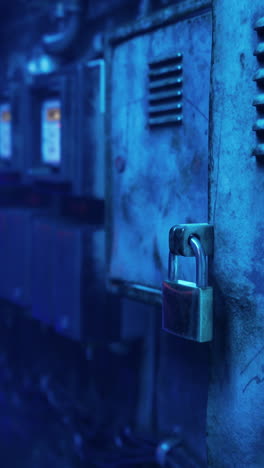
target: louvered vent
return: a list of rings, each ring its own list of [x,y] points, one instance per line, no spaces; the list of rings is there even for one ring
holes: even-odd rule
[[[149,107],[148,112],[149,124],[151,127],[165,125],[180,124],[182,120],[182,55],[183,54],[179,53],[174,56],[163,60],[149,63]]]
[[[259,67],[255,74],[253,79],[256,83],[257,87],[257,94],[254,99],[253,104],[256,108],[257,112],[256,121],[252,129],[256,132],[257,139],[257,143],[253,151],[253,155],[255,155],[259,162],[264,162],[264,65],[263,61],[264,57],[264,16],[257,21],[255,28],[257,32],[259,41],[256,49],[254,53],[258,61],[258,65]]]

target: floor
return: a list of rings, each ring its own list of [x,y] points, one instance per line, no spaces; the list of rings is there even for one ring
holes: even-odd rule
[[[50,467],[57,468],[78,468],[82,466],[87,466],[81,459],[81,454],[77,454],[80,443],[77,436],[74,437],[64,421],[59,421],[57,417],[44,401],[42,401],[37,398],[23,399],[14,394],[8,394],[1,393],[0,412],[0,440],[1,468],[46,468]]]
[[[0,442],[1,468],[91,468],[95,467],[106,468],[122,468],[135,467],[148,468],[157,466],[153,459],[154,451],[150,444],[142,445],[135,444],[133,448],[123,447],[122,458],[117,449],[104,448],[104,452],[110,455],[101,455],[102,451],[99,442],[93,442],[87,426],[87,440],[85,441],[83,435],[85,431],[83,427],[78,431],[76,421],[60,417],[48,402],[35,395],[19,395],[13,392],[2,392],[0,394]],[[132,456],[138,463],[132,464]]]

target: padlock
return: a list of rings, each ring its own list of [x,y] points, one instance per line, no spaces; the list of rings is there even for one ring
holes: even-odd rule
[[[178,256],[170,252],[169,255],[169,262],[168,281],[164,281],[162,285],[162,326],[163,330],[180,337],[199,342],[207,342],[212,340],[213,320],[213,289],[207,283],[207,258],[199,238],[190,235],[189,243],[194,253],[196,260],[196,283],[194,283],[178,279]]]

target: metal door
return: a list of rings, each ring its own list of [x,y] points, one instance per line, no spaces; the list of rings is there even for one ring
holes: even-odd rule
[[[169,228],[176,223],[208,222],[208,147],[210,79],[212,35],[210,2],[194,2],[179,3],[159,14],[117,31],[110,39],[106,62],[108,86],[107,101],[108,106],[107,139],[107,173],[108,283],[111,290],[149,302],[159,302],[161,282],[167,275],[168,245]],[[158,335],[157,374],[153,401],[156,410],[155,419],[156,428],[160,434],[172,434],[175,429],[182,439],[186,449],[183,459],[178,459],[179,466],[186,468],[193,466],[205,467],[207,463],[206,448],[206,407],[208,388],[208,345],[201,345],[162,333]],[[194,279],[193,262],[184,261],[182,267],[182,278]],[[157,313],[160,308],[153,308],[153,314]]]
[[[139,31],[130,38],[116,37],[112,38],[109,93],[110,97],[108,135],[108,161],[109,237],[108,253],[110,284],[128,283],[159,288],[167,272],[168,244],[168,231],[174,223],[208,222],[208,128],[211,46],[211,11],[198,11],[193,17],[181,18],[173,24],[163,25],[152,31]],[[182,275],[192,277],[191,269],[186,261]]]

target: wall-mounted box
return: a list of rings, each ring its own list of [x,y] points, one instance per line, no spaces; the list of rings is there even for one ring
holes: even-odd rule
[[[163,279],[167,277],[168,253],[168,236],[171,226],[178,223],[208,222],[208,129],[211,52],[211,13],[209,8],[191,12],[187,9],[184,18],[184,6],[176,6],[171,11],[171,16],[151,19],[115,32],[109,41],[106,57],[107,95],[107,176],[108,275],[110,288],[116,291],[134,289],[136,296],[143,297],[148,289],[155,294],[155,288],[160,288]],[[184,259],[181,279],[194,280],[195,270],[192,259]]]
[[[23,114],[23,96],[22,87],[15,83],[10,83],[6,89],[0,91],[0,184],[17,184],[20,180],[24,168],[23,149],[23,125],[25,117]]]
[[[26,172],[27,180],[51,183],[62,183],[72,195],[94,198],[104,198],[104,86],[104,60],[97,60],[91,62],[81,63],[55,74],[35,77],[31,84],[25,85],[25,111],[27,116],[25,124],[26,144],[24,150],[26,154],[27,166]]]
[[[12,154],[12,117],[11,106],[10,102],[2,102],[0,105],[0,159],[2,162],[6,161],[10,161]]]
[[[43,101],[41,109],[41,135],[40,139],[41,149],[41,159],[42,163],[53,168],[59,168],[61,164],[62,155],[61,148],[61,104],[59,99],[51,99]]]
[[[32,83],[24,85],[24,104],[25,120],[24,125],[25,145],[23,149],[26,162],[25,169],[25,179],[28,181],[40,181],[59,184],[64,184],[65,188],[70,190],[74,164],[74,144],[75,146],[74,134],[75,103],[72,98],[74,82],[72,76],[72,70],[68,70],[63,74],[55,74],[44,76],[39,76],[32,78]]]

